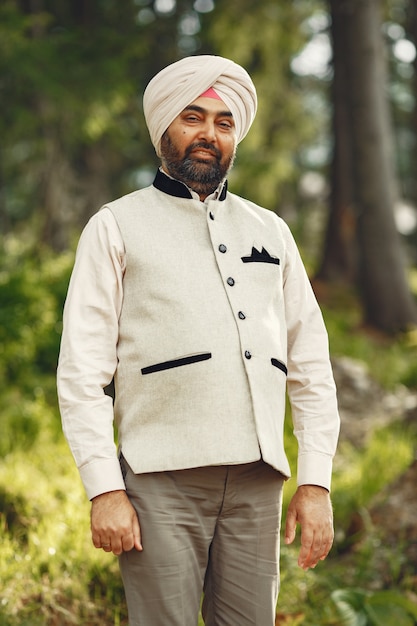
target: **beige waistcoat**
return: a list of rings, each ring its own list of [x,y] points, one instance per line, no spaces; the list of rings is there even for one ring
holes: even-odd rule
[[[223,201],[211,201],[206,205],[194,199],[172,196],[151,186],[107,205],[117,221],[126,248],[126,269],[123,285],[124,295],[119,331],[115,413],[120,445],[124,456],[135,472],[159,471],[220,464],[233,464],[254,461],[260,457],[285,475],[291,475],[284,448],[283,433],[287,379],[304,472],[328,475],[333,451],[328,439],[337,437],[337,409],[323,321],[292,237],[285,223],[273,213],[229,193]]]

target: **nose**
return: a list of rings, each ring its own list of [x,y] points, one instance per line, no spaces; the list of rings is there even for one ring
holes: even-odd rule
[[[201,125],[199,134],[199,138],[209,143],[216,143],[216,128],[214,120],[206,118]]]

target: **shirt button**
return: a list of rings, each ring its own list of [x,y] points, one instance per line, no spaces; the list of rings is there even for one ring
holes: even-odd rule
[[[241,311],[239,311],[238,315],[239,319],[243,320],[246,319],[246,315]]]
[[[226,245],[222,244],[220,244],[218,250],[222,253],[224,253],[228,250],[227,249]]]
[[[250,351],[246,350],[244,354],[245,358],[249,360],[250,358],[251,360],[252,355]]]
[[[229,286],[233,286],[235,284],[235,280],[231,277],[228,277],[227,279],[227,283]]]
[[[215,219],[214,216],[213,212],[210,211],[209,214],[210,219],[213,220]]]

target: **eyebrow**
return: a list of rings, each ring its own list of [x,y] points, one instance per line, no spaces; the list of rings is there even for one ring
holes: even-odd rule
[[[185,107],[183,111],[184,112],[189,111],[193,111],[205,114],[209,112],[205,109],[204,108],[197,105],[188,105],[190,106]],[[220,111],[216,113],[216,117],[226,117],[233,118],[233,117],[232,113],[228,110],[224,111]]]

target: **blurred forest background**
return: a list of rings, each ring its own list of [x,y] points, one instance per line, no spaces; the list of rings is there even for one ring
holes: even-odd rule
[[[141,95],[149,79],[164,66],[189,54],[217,54],[231,58],[249,70],[259,93],[259,113],[248,136],[241,145],[230,182],[232,190],[283,216],[297,239],[328,326],[343,423],[333,487],[336,527],[336,542],[330,558],[313,573],[297,570],[295,548],[282,548],[282,590],[278,607],[277,625],[412,626],[417,624],[417,469],[416,465],[417,383],[417,0],[127,0],[1,0],[0,8],[0,411],[0,581],[0,626],[126,625],[126,611],[116,561],[91,547],[88,524],[89,507],[61,431],[55,391],[55,376],[63,306],[77,239],[88,218],[105,202],[152,182],[157,162],[142,115]],[[293,465],[296,455],[288,419],[288,451]],[[292,479],[287,485],[285,506],[294,488]]]

